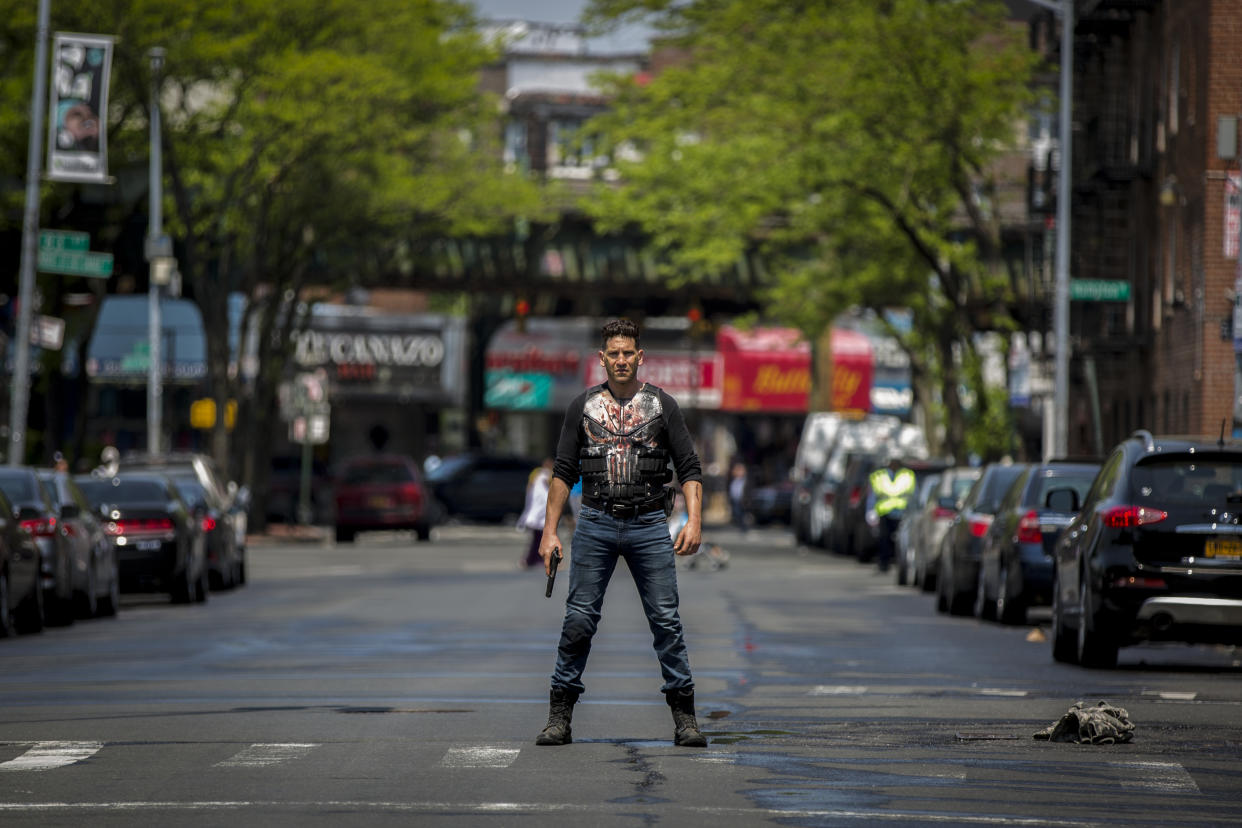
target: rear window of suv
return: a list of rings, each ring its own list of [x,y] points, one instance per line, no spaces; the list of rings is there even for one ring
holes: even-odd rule
[[[414,482],[414,478],[409,468],[403,464],[395,463],[369,463],[352,465],[345,468],[342,475],[342,481],[347,484],[392,483],[403,483]]]
[[[1154,502],[1192,504],[1206,501],[1224,503],[1231,493],[1242,499],[1242,454],[1225,456],[1199,456],[1167,457],[1135,464],[1131,477],[1133,490],[1139,499]]]

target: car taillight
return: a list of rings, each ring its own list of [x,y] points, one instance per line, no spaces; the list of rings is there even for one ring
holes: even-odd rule
[[[1161,589],[1167,588],[1167,584],[1164,579],[1155,577],[1129,576],[1125,576],[1116,579],[1112,582],[1112,586],[1120,588]]]
[[[173,531],[174,525],[170,518],[156,518],[154,519],[122,519],[110,522],[104,527],[107,533],[113,535],[125,535],[147,533],[157,533]]]
[[[852,508],[857,506],[861,499],[862,495],[862,491],[861,487],[856,486],[851,489],[849,496],[849,506]]]
[[[971,519],[969,525],[970,531],[973,537],[980,538],[985,535],[992,521],[992,516],[977,516]]]
[[[205,532],[211,532],[216,528],[217,522],[212,516],[207,516],[202,519],[201,524],[202,530]]]
[[[1041,544],[1043,540],[1038,513],[1034,509],[1023,516],[1018,523],[1017,539],[1019,543],[1030,543]]]
[[[956,516],[956,509],[945,507],[935,507],[933,514],[934,519],[944,519],[949,520]]]
[[[1154,508],[1135,506],[1116,506],[1103,513],[1103,521],[1107,527],[1117,529],[1132,528],[1161,522],[1168,517],[1168,513]]]
[[[32,535],[36,537],[49,537],[54,536],[57,522],[53,516],[48,518],[30,519],[20,521],[21,528],[27,531]]]
[[[421,499],[419,490],[417,484],[408,483],[400,486],[398,493],[400,499],[404,501],[413,502],[417,502]]]

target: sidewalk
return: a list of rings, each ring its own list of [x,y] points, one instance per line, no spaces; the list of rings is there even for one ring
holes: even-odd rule
[[[248,534],[246,540],[248,546],[262,545],[272,543],[323,543],[330,535],[331,527],[307,525],[278,523],[270,523],[267,527],[265,532],[252,534]]]

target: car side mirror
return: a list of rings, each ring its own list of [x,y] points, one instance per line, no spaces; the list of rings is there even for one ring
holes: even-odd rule
[[[1059,512],[1074,513],[1078,512],[1080,506],[1077,492],[1071,488],[1066,487],[1049,490],[1045,498],[1045,507]]]

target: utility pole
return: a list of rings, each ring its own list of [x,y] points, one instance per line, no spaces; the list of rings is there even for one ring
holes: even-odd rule
[[[39,224],[40,190],[42,159],[42,135],[46,111],[47,41],[50,17],[50,0],[39,0],[34,79],[31,107],[26,188],[19,281],[18,317],[15,331],[16,345],[10,402],[10,423],[8,465],[21,465],[24,461],[30,385],[30,338]]]
[[[149,355],[147,401],[147,451],[154,456],[162,453],[162,409],[161,300],[162,286],[170,280],[172,261],[171,240],[162,233],[162,167],[160,105],[159,96],[165,51],[162,47],[153,47],[148,53],[151,71],[150,106],[149,231],[146,243],[146,253],[149,263]]]
[[[1069,340],[1069,259],[1071,232],[1072,116],[1073,42],[1075,21],[1073,0],[1031,0],[1036,4],[1059,15],[1061,20],[1059,127],[1059,165],[1057,183],[1057,201],[1053,325],[1054,347],[1054,391],[1052,409],[1052,445],[1044,447],[1045,458],[1066,456],[1068,452],[1068,406],[1070,345]]]
[[[1060,69],[1060,122],[1059,126],[1060,166],[1058,174],[1057,215],[1055,265],[1054,310],[1055,367],[1054,372],[1054,433],[1052,456],[1065,457],[1068,451],[1069,334],[1069,257],[1071,230],[1072,116],[1073,39],[1075,24],[1073,0],[1062,0],[1061,64]]]

